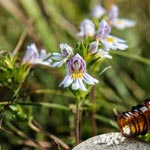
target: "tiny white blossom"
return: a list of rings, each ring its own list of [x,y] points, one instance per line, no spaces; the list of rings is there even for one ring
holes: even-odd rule
[[[112,5],[108,15],[109,21],[112,22],[117,19],[118,19],[119,11],[119,9],[117,5]]]
[[[103,46],[105,51],[109,51],[110,49],[117,50],[117,49],[124,50],[128,48],[128,45],[124,44],[127,42],[123,40],[114,36],[110,35],[109,34],[111,30],[110,26],[107,22],[103,20],[103,21],[100,22],[100,24],[97,34],[96,38],[100,41],[101,41],[101,42]]]
[[[106,36],[105,38],[101,39],[101,41],[104,47],[104,50],[109,51],[110,49],[115,50],[119,49],[120,50],[124,50],[128,48],[128,45],[124,43],[126,43],[126,41],[114,36],[110,35]]]
[[[99,45],[98,41],[94,42],[91,42],[89,46],[89,51],[88,49],[90,55],[91,54],[95,54],[100,57],[103,58],[107,58],[111,59],[112,58],[111,54],[110,56],[108,52],[101,49],[98,49],[98,45]]]
[[[83,59],[79,54],[76,54],[75,56],[70,59],[67,65],[67,74],[63,80],[60,84],[59,86],[63,85],[65,87],[69,87],[71,84],[71,88],[74,90],[76,90],[80,89],[84,91],[86,91],[87,90],[84,84],[85,83],[90,85],[94,85],[94,84],[99,82],[99,81],[88,74],[86,72],[86,63]]]
[[[60,67],[65,63],[66,63],[67,60],[72,56],[73,56],[73,52],[72,48],[68,45],[63,43],[61,43],[60,46],[61,53],[52,53],[52,57],[51,58],[56,61],[58,62],[55,62],[51,65],[54,67]]]
[[[108,35],[111,31],[111,26],[104,20],[102,20],[99,25],[99,29],[98,29],[96,37],[97,39],[101,39]]]
[[[91,14],[94,18],[98,19],[106,13],[106,11],[101,5],[97,5],[93,7]]]
[[[89,45],[89,49],[88,50],[90,54],[92,54],[97,53],[98,49],[98,45],[99,45],[98,41],[94,42],[91,42]]]
[[[117,6],[116,5],[112,5],[111,9],[110,10],[108,15],[109,21],[111,24],[113,26],[119,29],[124,29],[128,27],[132,27],[135,26],[136,22],[132,20],[128,19],[120,18],[118,18],[119,14],[119,10]]]
[[[132,20],[127,19],[123,19],[119,18],[120,19],[117,19],[112,22],[113,26],[121,30],[127,28],[128,27],[132,27],[136,25],[136,22]]]
[[[41,53],[39,53],[35,44],[34,43],[29,46],[27,46],[27,49],[24,57],[23,58],[23,59],[22,63],[25,64],[23,63],[28,63],[32,65],[40,64],[41,65],[51,66],[52,60],[50,58],[51,54],[49,52],[48,55],[44,49],[43,49],[39,52]]]
[[[107,58],[112,59],[112,58],[111,54],[110,56],[108,52],[101,49],[98,49],[97,54],[99,56],[102,58]]]
[[[95,34],[95,27],[94,23],[90,20],[88,19],[84,19],[82,23],[81,21],[80,30],[80,32],[76,34],[78,35],[76,36],[84,37],[88,37],[96,35]]]

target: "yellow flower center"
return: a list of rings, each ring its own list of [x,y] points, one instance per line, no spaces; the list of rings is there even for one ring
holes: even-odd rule
[[[113,37],[108,37],[107,41],[111,43],[113,43],[115,41]]]
[[[117,22],[117,24],[123,24],[123,20],[118,19]]]
[[[82,78],[83,76],[83,74],[81,73],[73,73],[72,76],[72,78],[76,79],[77,78]]]
[[[35,63],[38,63],[42,61],[39,59],[35,59]]]

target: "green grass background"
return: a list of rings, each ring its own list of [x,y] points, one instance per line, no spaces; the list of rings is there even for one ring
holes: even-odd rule
[[[27,45],[34,42],[40,48],[44,48],[49,52],[59,51],[59,44],[63,42],[68,44],[74,47],[78,41],[76,34],[79,30],[80,22],[85,18],[90,18],[90,11],[95,4],[100,3],[108,9],[113,1],[119,6],[120,12],[119,18],[126,18],[135,20],[137,23],[135,27],[126,29],[121,31],[113,28],[112,34],[126,40],[130,48],[124,52],[120,51],[112,51],[111,53],[114,59],[105,61],[101,66],[97,73],[99,73],[107,66],[111,66],[113,67],[102,74],[95,74],[100,81],[101,82],[94,87],[95,101],[93,104],[89,100],[90,95],[85,99],[83,107],[83,112],[81,131],[82,135],[80,139],[84,140],[93,136],[91,120],[91,113],[94,108],[95,112],[95,118],[97,129],[97,134],[107,133],[108,132],[119,131],[117,125],[114,110],[120,113],[127,110],[132,106],[142,102],[146,98],[150,97],[150,28],[150,0],[143,0],[145,1],[138,0],[134,1],[128,0],[105,0],[101,1],[95,0],[4,0],[0,0],[0,49],[12,52],[15,49],[20,37],[24,35],[23,42],[18,52],[18,56],[21,60],[25,52]],[[41,126],[48,133],[52,134],[64,141],[71,148],[75,145],[74,132],[74,117],[75,101],[73,95],[66,89],[57,87],[65,75],[65,66],[58,69],[39,67],[33,69],[24,84],[21,90],[22,93],[30,92],[30,94],[20,99],[20,105],[28,116],[32,116]],[[59,149],[59,147],[52,138],[48,137],[46,133],[36,131],[31,129],[28,123],[21,121],[17,121],[10,118],[11,114],[7,114],[7,117],[3,121],[2,127],[6,130],[0,130],[0,143],[3,150],[18,150],[23,150],[38,149],[38,144],[32,145],[29,141],[48,142],[50,149]],[[2,89],[0,91],[2,101],[5,96],[9,94],[9,91]],[[23,102],[36,103],[36,105],[22,105]]]

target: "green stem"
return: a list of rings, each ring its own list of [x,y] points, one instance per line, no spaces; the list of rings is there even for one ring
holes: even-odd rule
[[[50,103],[42,102],[35,102],[37,103],[33,102],[35,103],[31,102],[14,102],[16,103],[12,103],[12,105],[22,105],[37,106],[46,107],[51,108],[63,110],[69,111],[71,110],[67,107],[63,105],[57,104],[52,103],[54,104]],[[7,102],[0,102],[0,105],[6,105],[9,103]]]
[[[94,106],[91,112],[91,120],[92,128],[93,136],[96,136],[97,130],[96,121],[94,116],[96,113],[95,107]],[[95,102],[95,98],[94,87],[92,87],[90,94],[90,100],[93,105]]]
[[[76,107],[76,144],[77,146],[80,142],[80,108],[79,101],[77,98]]]
[[[126,52],[118,51],[111,51],[110,54],[114,54],[122,56],[129,58],[135,59],[136,60],[147,65],[150,65],[150,60],[146,58],[142,57],[141,56],[130,53]]]

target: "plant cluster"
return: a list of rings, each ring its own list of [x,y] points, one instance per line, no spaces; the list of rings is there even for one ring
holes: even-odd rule
[[[108,59],[113,59],[113,58],[110,52],[113,51],[120,50],[124,51],[129,47],[126,40],[120,38],[111,34],[112,27],[121,30],[126,28],[135,26],[135,21],[123,18],[119,18],[119,10],[117,5],[112,5],[110,9],[111,10],[107,10],[100,5],[96,5],[91,12],[91,18],[86,18],[81,22],[80,27],[80,31],[76,35],[78,39],[74,47],[66,43],[60,43],[60,52],[51,52],[51,50],[47,50],[43,49],[39,50],[38,49],[35,43],[28,45],[25,54],[23,58],[18,57],[19,51],[17,54],[1,51],[0,56],[0,74],[1,72],[0,85],[1,89],[7,88],[11,94],[4,99],[2,98],[3,101],[0,106],[1,110],[1,125],[1,129],[5,131],[3,128],[3,122],[10,119],[14,121],[11,125],[11,121],[8,126],[14,131],[20,134],[19,130],[12,125],[16,120],[19,121],[27,122],[30,127],[35,131],[44,133],[53,140],[59,145],[59,144],[65,149],[69,149],[66,145],[55,136],[49,134],[45,131],[37,124],[33,124],[34,113],[31,116],[31,111],[28,105],[46,106],[53,108],[58,108],[70,111],[70,108],[64,106],[45,103],[33,103],[26,99],[27,97],[26,93],[23,93],[22,86],[35,68],[38,69],[39,66],[44,66],[47,68],[58,69],[64,65],[66,66],[66,74],[63,80],[56,86],[67,88],[73,93],[76,107],[71,110],[76,114],[76,144],[80,143],[80,123],[82,115],[82,105],[88,94],[93,90],[93,86],[97,84],[101,84],[97,78],[99,75],[98,70],[101,66],[102,62]],[[35,144],[40,147],[42,146],[34,140],[30,139]],[[102,72],[106,71],[107,67],[106,66]],[[20,135],[26,138],[26,135],[22,134]],[[23,98],[23,102],[18,101]],[[25,105],[25,107],[21,106]]]

